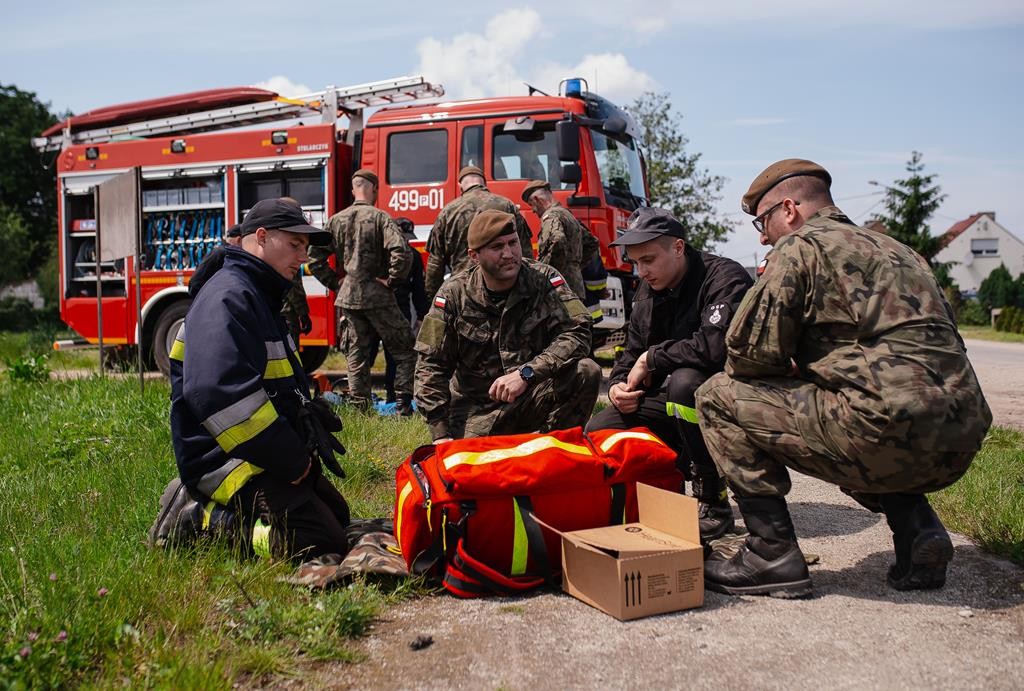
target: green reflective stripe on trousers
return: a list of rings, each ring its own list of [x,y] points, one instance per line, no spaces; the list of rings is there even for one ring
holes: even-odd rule
[[[215,501],[210,501],[205,504],[203,508],[202,530],[205,531],[209,529],[210,522],[213,509],[215,505]]]
[[[263,472],[263,469],[243,461],[236,466],[218,486],[211,496],[213,500],[222,505],[227,505],[231,498],[250,478]]]
[[[512,504],[514,515],[513,553],[512,558],[511,575],[515,576],[525,574],[526,570],[528,555],[528,540],[525,527],[518,503],[512,498]]]
[[[698,424],[698,417],[696,409],[691,407],[685,406],[681,404],[672,402],[666,402],[666,411],[668,415],[694,424]]]
[[[215,437],[217,442],[225,452],[229,453],[239,445],[252,439],[270,426],[278,417],[276,410],[268,399],[264,404],[257,409],[249,418],[227,429]]]
[[[275,359],[273,360],[268,360],[264,375],[264,379],[275,379],[291,377],[294,372],[292,367],[288,359]]]
[[[255,554],[260,557],[270,558],[270,533],[271,527],[263,523],[262,519],[258,519],[253,527],[252,534],[252,547]]]

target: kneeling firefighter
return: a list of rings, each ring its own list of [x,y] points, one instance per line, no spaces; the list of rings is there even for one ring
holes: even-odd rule
[[[223,265],[202,285],[190,285],[194,300],[171,351],[171,432],[180,480],[171,481],[162,498],[160,514],[149,535],[153,544],[179,543],[200,532],[227,533],[258,555],[302,561],[347,550],[348,506],[340,493],[322,473],[321,465],[343,477],[333,452],[345,450],[331,432],[341,431],[341,422],[322,399],[311,399],[309,383],[300,365],[295,345],[280,314],[282,300],[302,262],[306,261],[308,244],[328,244],[330,235],[307,224],[297,207],[277,199],[258,202],[243,220],[241,247],[227,247]]]

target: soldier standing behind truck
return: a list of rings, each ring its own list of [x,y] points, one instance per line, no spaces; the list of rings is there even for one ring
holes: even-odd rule
[[[371,353],[381,340],[397,362],[395,387],[398,400],[397,412],[402,415],[412,415],[412,387],[415,364],[414,341],[409,325],[399,310],[393,290],[396,285],[407,278],[413,258],[409,245],[389,215],[375,207],[378,185],[378,178],[371,170],[359,169],[352,176],[353,204],[330,218],[325,229],[331,233],[334,242],[328,249],[316,248],[311,251],[310,271],[328,288],[338,292],[336,304],[342,309],[349,330],[346,356],[353,404],[364,409],[371,408]],[[336,255],[337,272],[326,262],[332,253]]]
[[[425,285],[427,297],[432,300],[444,280],[446,270],[453,274],[472,265],[467,252],[468,245],[467,238],[470,223],[480,211],[491,209],[512,214],[520,241],[523,258],[532,258],[532,236],[528,226],[513,202],[504,197],[490,192],[486,187],[482,170],[475,166],[466,166],[458,173],[458,183],[463,195],[445,206],[437,217],[426,244],[426,249],[429,255],[425,275]]]

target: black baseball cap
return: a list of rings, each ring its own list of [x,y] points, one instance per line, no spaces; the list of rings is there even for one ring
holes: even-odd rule
[[[244,237],[255,232],[260,227],[270,230],[281,230],[309,235],[309,244],[324,246],[330,244],[332,237],[330,233],[308,224],[300,208],[294,204],[278,199],[266,199],[258,202],[249,210],[241,224],[240,235]]]
[[[681,223],[667,210],[653,207],[642,207],[635,210],[628,219],[626,232],[608,245],[613,246],[626,246],[644,243],[663,236],[675,237],[685,240],[685,231]]]

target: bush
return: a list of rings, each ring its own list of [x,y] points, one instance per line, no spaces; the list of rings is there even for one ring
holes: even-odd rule
[[[48,306],[41,310],[34,309],[31,303],[23,298],[7,297],[0,300],[0,324],[5,331],[24,332],[38,330],[55,330],[60,324],[58,307],[54,306]]]
[[[991,319],[989,311],[988,312],[978,299],[969,299],[962,302],[957,312],[957,320],[960,325],[981,326],[989,326]]]
[[[1009,307],[1004,307],[995,322],[995,330],[1011,333],[1024,333],[1024,311],[1011,306]]]
[[[59,308],[59,296],[60,288],[59,284],[58,257],[56,249],[53,252],[50,256],[41,266],[35,278],[41,294],[45,302],[46,307],[53,309]]]

